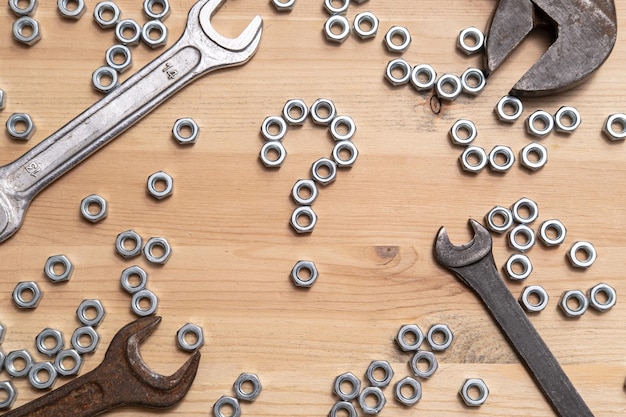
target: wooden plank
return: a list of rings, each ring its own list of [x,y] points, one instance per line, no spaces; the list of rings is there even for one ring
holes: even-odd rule
[[[470,118],[480,130],[476,144],[488,150],[503,143],[518,151],[530,141],[522,120],[508,127],[498,122],[491,109],[549,44],[540,34],[532,36],[489,81],[487,88],[477,98],[463,97],[433,113],[430,94],[390,86],[383,78],[386,63],[395,57],[381,44],[385,31],[394,24],[408,27],[414,40],[403,57],[412,64],[429,63],[441,74],[480,65],[480,58],[461,55],[455,47],[458,31],[469,26],[486,27],[494,1],[375,1],[351,5],[348,17],[369,9],[381,19],[377,39],[363,42],[352,36],[340,46],[325,42],[321,30],[327,16],[320,1],[298,1],[292,13],[277,13],[268,1],[242,0],[226,2],[213,21],[220,33],[235,37],[256,13],[264,17],[264,35],[258,54],[244,67],[214,73],[194,83],[36,198],[20,231],[0,247],[0,321],[9,329],[1,350],[34,349],[34,336],[46,326],[63,330],[66,341],[79,324],[74,311],[84,298],[99,298],[107,310],[98,351],[85,357],[83,373],[98,365],[114,332],[134,317],[129,308],[130,297],[118,286],[121,270],[136,263],[149,270],[149,288],[159,296],[163,322],[141,350],[145,360],[156,372],[171,373],[189,356],[176,348],[175,331],[187,321],[203,326],[206,338],[199,374],[186,400],[167,414],[177,416],[207,416],[218,397],[232,394],[231,384],[241,372],[257,372],[265,389],[255,403],[242,405],[243,415],[326,416],[335,400],[331,391],[334,377],[348,370],[363,378],[370,360],[386,359],[394,366],[396,381],[409,374],[409,355],[399,352],[392,339],[402,323],[417,323],[425,330],[434,323],[447,323],[456,334],[452,348],[439,356],[439,372],[423,384],[424,396],[417,406],[407,410],[393,400],[393,388],[384,389],[389,401],[381,415],[468,415],[457,392],[466,377],[483,377],[490,389],[489,400],[476,413],[486,416],[550,416],[554,414],[478,300],[433,260],[432,245],[437,228],[445,224],[455,242],[468,241],[467,218],[481,219],[494,204],[509,205],[526,195],[539,203],[540,221],[558,217],[569,229],[565,244],[555,250],[538,245],[529,253],[535,269],[527,284],[543,284],[551,297],[548,309],[530,318],[596,416],[622,416],[626,410],[624,341],[626,313],[621,302],[607,314],[590,311],[578,320],[565,319],[556,306],[561,292],[571,288],[587,289],[601,281],[615,286],[619,298],[626,290],[623,273],[626,167],[623,143],[609,143],[600,132],[607,115],[623,111],[625,49],[620,38],[608,62],[584,85],[558,96],[526,100],[524,117],[537,108],[555,112],[562,104],[578,107],[584,122],[573,136],[552,134],[540,142],[549,150],[549,164],[534,174],[516,164],[508,174],[463,175],[456,160],[461,150],[450,143],[446,132],[457,118]],[[8,93],[7,108],[0,113],[2,121],[14,112],[30,112],[37,125],[37,135],[25,144],[0,133],[0,161],[12,161],[101,97],[90,85],[92,71],[104,63],[104,51],[115,42],[112,32],[99,29],[90,16],[96,2],[88,1],[88,13],[77,22],[60,19],[53,2],[41,2],[36,13],[44,39],[29,49],[11,40],[13,16],[8,7],[0,8],[0,87]],[[361,153],[356,165],[321,190],[314,207],[320,219],[312,236],[294,234],[287,222],[294,207],[289,195],[295,180],[309,177],[310,163],[331,152],[333,143],[326,130],[311,123],[290,129],[284,142],[289,154],[281,170],[267,170],[257,158],[262,142],[258,127],[266,116],[279,113],[286,99],[301,98],[310,104],[319,96],[334,99],[340,113],[352,116],[359,127],[354,141]],[[123,260],[112,250],[116,234],[131,227],[145,237],[166,236],[174,253],[165,267],[150,266],[144,259]],[[10,299],[13,286],[24,279],[38,281],[45,295],[35,311],[17,310]],[[567,248],[576,240],[591,240],[598,250],[598,261],[587,271],[573,270],[564,259]],[[64,252],[76,266],[70,283],[50,284],[41,272],[47,257]],[[321,278],[310,291],[297,289],[289,282],[289,270],[298,259],[314,260]],[[169,133],[176,118],[192,116],[202,127],[198,143],[191,147],[179,147]],[[94,192],[110,201],[109,218],[93,225],[80,218],[79,201]],[[154,200],[144,192],[147,176],[160,169],[174,176],[175,194],[162,202]],[[171,45],[183,30],[191,0],[175,0],[167,23]],[[132,48],[134,65],[123,79],[160,53],[142,45]],[[145,21],[139,1],[117,0],[124,17]],[[40,395],[24,380],[12,380],[19,390],[18,406]],[[512,253],[503,237],[495,236],[494,255],[500,265]],[[116,416],[149,416],[149,410],[127,409],[109,413]],[[525,284],[510,283],[511,291],[517,296]]]

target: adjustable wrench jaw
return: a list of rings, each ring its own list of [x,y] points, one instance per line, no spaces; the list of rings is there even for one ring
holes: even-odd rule
[[[518,96],[543,96],[561,92],[581,84],[601,66],[611,53],[617,38],[617,21],[614,0],[500,0],[491,20],[485,48],[485,73],[491,75],[537,26],[552,28],[555,35],[555,41],[544,54],[522,77],[511,90],[510,94]]]

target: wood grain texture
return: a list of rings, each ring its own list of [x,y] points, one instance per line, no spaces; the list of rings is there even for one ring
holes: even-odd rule
[[[121,270],[136,263],[149,270],[149,288],[159,296],[163,322],[141,349],[148,364],[158,372],[171,373],[188,357],[175,344],[175,331],[187,321],[203,325],[206,341],[197,380],[185,400],[164,416],[207,416],[218,397],[232,394],[231,384],[241,372],[257,372],[265,389],[255,403],[242,405],[244,416],[324,416],[335,401],[331,391],[334,377],[348,370],[362,377],[371,360],[389,359],[395,370],[394,382],[409,374],[408,356],[397,349],[392,338],[402,323],[417,323],[425,330],[434,323],[448,323],[456,335],[452,347],[440,357],[439,373],[423,383],[424,397],[415,408],[405,409],[393,400],[392,388],[384,390],[389,400],[381,416],[466,416],[550,416],[554,414],[478,300],[433,260],[432,247],[436,230],[444,224],[457,244],[470,239],[467,218],[481,219],[494,204],[509,205],[524,195],[538,201],[541,220],[560,218],[569,230],[564,246],[549,250],[538,244],[530,253],[535,269],[528,283],[544,285],[551,297],[548,309],[530,318],[596,416],[623,416],[626,412],[625,308],[622,302],[605,315],[590,311],[578,320],[566,320],[556,307],[561,291],[574,288],[587,289],[603,280],[616,288],[619,297],[626,292],[623,268],[626,245],[626,163],[624,143],[609,143],[600,132],[607,115],[623,111],[625,45],[621,34],[612,56],[590,81],[572,91],[542,99],[525,100],[525,116],[539,108],[554,112],[563,104],[578,107],[584,123],[571,137],[553,134],[541,141],[549,150],[549,165],[533,174],[516,165],[508,174],[463,175],[456,160],[461,150],[451,145],[446,132],[457,118],[471,118],[480,129],[476,143],[488,150],[503,143],[517,151],[531,141],[521,121],[508,127],[498,122],[491,109],[544,50],[548,41],[536,34],[493,76],[479,98],[462,97],[433,114],[429,94],[418,94],[409,87],[393,88],[382,78],[387,61],[395,57],[382,46],[383,33],[393,24],[408,26],[414,41],[404,56],[411,64],[430,63],[441,74],[480,65],[479,58],[460,55],[455,46],[458,32],[469,25],[485,29],[495,1],[378,0],[351,6],[348,17],[369,9],[382,20],[376,40],[362,42],[353,36],[340,46],[326,43],[320,31],[327,16],[320,0],[299,0],[291,14],[277,14],[267,0],[231,0],[217,14],[214,24],[224,35],[238,35],[255,13],[264,17],[264,35],[258,54],[244,67],[218,72],[197,81],[37,197],[20,231],[0,247],[0,321],[9,329],[1,350],[34,349],[34,336],[46,326],[63,330],[66,340],[79,324],[74,311],[83,298],[99,298],[108,314],[98,330],[102,340],[96,353],[86,356],[83,373],[98,365],[114,333],[132,318],[128,296],[118,284]],[[90,17],[96,2],[87,0],[88,13],[76,23],[59,18],[53,1],[40,2],[36,15],[42,27],[43,41],[28,49],[11,40],[13,16],[7,6],[0,7],[0,87],[8,93],[7,108],[0,112],[3,121],[13,112],[30,112],[37,125],[37,135],[25,144],[0,133],[0,162],[8,163],[58,129],[100,97],[90,85],[92,71],[104,63],[104,51],[114,43],[113,32],[100,30]],[[332,151],[332,141],[326,130],[310,123],[289,131],[284,142],[289,154],[281,170],[265,170],[257,158],[262,142],[258,127],[267,115],[278,114],[287,98],[302,98],[309,104],[319,97],[333,98],[341,114],[352,115],[359,128],[354,140],[361,154],[355,167],[340,172],[335,183],[322,189],[314,207],[320,219],[312,236],[296,236],[287,223],[294,206],[288,195],[295,180],[309,177],[310,163]],[[165,267],[155,267],[138,258],[127,262],[113,252],[116,234],[131,227],[145,237],[166,236],[174,251]],[[466,377],[482,377],[491,389],[487,403],[477,411],[465,408],[456,393]],[[565,251],[576,239],[593,241],[600,256],[588,271],[572,270],[565,261]],[[21,280],[37,280],[45,293],[42,301],[34,311],[19,311],[10,300],[13,287]],[[64,252],[76,266],[71,281],[59,286],[46,281],[42,269],[47,257]],[[178,147],[169,133],[176,118],[191,116],[202,126],[199,142],[191,147]],[[312,259],[321,276],[313,288],[304,292],[292,286],[288,274],[297,259]],[[93,225],[80,218],[79,201],[94,192],[110,201],[109,218]],[[144,192],[147,176],[160,169],[175,177],[174,196],[157,202]],[[172,0],[172,15],[166,20],[171,45],[182,32],[192,0]],[[125,17],[145,21],[139,0],[116,0]],[[134,72],[159,53],[142,45],[133,48]],[[19,391],[18,406],[40,395],[22,380],[13,380]],[[494,256],[501,265],[511,253],[503,237],[494,237]],[[111,412],[110,416],[150,416],[151,410],[128,409]],[[510,283],[516,297],[524,286]],[[620,28],[626,23],[620,9]]]

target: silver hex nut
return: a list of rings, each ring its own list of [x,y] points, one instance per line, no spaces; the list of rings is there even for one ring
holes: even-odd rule
[[[167,239],[163,237],[151,237],[146,243],[143,250],[146,260],[151,263],[156,264],[164,265],[169,259],[172,253],[172,249]],[[153,250],[156,248],[160,248],[163,253],[159,254]]]
[[[172,131],[173,136],[177,142],[181,145],[188,145],[196,143],[199,133],[200,129],[198,125],[193,118],[187,117],[178,119],[174,124]]]
[[[470,378],[465,381],[459,392],[465,404],[470,407],[474,407],[481,406],[486,401],[489,394],[489,391],[487,386],[483,380],[478,378]],[[470,394],[471,389],[478,389],[478,395],[475,397]]]
[[[177,342],[180,349],[187,351],[192,352],[198,349],[204,345],[204,336],[202,327],[198,325],[191,323],[187,323],[180,328],[177,332]],[[188,340],[188,335],[191,335],[193,337],[193,341]]]
[[[30,115],[26,113],[14,113],[6,120],[6,129],[9,134],[13,139],[26,141],[30,139],[36,131],[36,127]],[[21,124],[23,128],[20,126]]]
[[[6,328],[4,324],[0,323],[0,344],[2,344],[4,340],[6,333]],[[0,364],[0,371],[2,368],[2,364]]]
[[[70,279],[73,272],[73,265],[69,259],[65,255],[61,254],[59,255],[55,255],[48,258],[45,265],[44,270],[45,275],[53,282],[60,282],[67,281]],[[55,271],[56,266],[60,266],[61,270],[60,272]]]
[[[6,105],[6,93],[3,91],[5,90],[0,89],[0,110],[4,109]]]
[[[15,40],[28,46],[32,46],[38,42],[41,38],[41,33],[40,29],[39,24],[36,20],[29,16],[22,16],[16,20],[13,24],[13,36]]]
[[[344,42],[349,36],[351,31],[350,24],[346,17],[338,14],[334,14],[328,19],[324,25],[324,33],[327,41],[340,44]]]
[[[17,392],[12,382],[8,381],[0,381],[0,391],[5,392],[6,396],[5,400],[0,401],[0,409],[6,410],[11,408],[17,396]]]
[[[609,115],[603,127],[603,131],[609,140],[613,141],[624,140],[626,137],[626,114],[620,113]]]
[[[563,293],[559,302],[559,305],[563,312],[567,317],[574,318],[582,316],[586,311],[588,307],[589,303],[587,297],[582,291],[578,290],[570,290]],[[576,306],[572,308],[569,304],[570,300],[575,300]]]
[[[337,376],[334,382],[333,392],[343,401],[350,401],[358,397],[361,390],[361,383],[360,379],[350,372],[347,372],[338,376]],[[350,387],[350,391],[344,391],[344,386],[347,385]]]
[[[39,287],[36,282],[32,281],[24,281],[18,283],[15,288],[12,294],[13,299],[17,307],[23,309],[32,309],[37,307],[42,297],[42,293]],[[30,296],[26,295],[30,293]]]

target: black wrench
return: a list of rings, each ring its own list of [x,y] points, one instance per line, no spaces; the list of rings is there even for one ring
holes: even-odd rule
[[[468,243],[460,246],[452,245],[444,227],[440,229],[435,242],[435,257],[440,264],[455,273],[458,279],[473,290],[483,302],[498,325],[529,371],[557,414],[562,417],[593,417],[592,413],[528,318],[503,281],[496,268],[492,252],[492,240],[489,231],[475,220],[469,220],[476,236]]]

